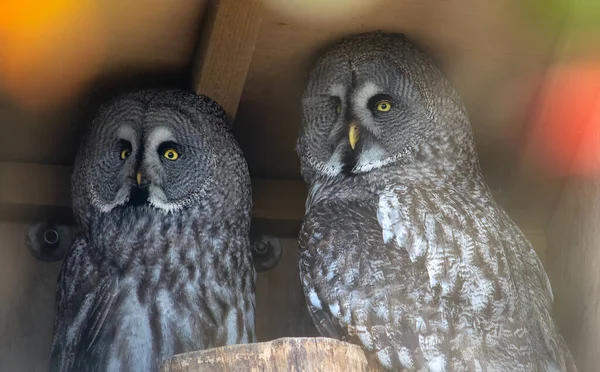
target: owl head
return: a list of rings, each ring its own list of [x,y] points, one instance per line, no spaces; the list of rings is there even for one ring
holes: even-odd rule
[[[143,208],[149,212],[162,213],[173,213],[208,200],[219,200],[245,193],[249,182],[247,167],[237,143],[227,131],[226,116],[218,104],[207,97],[179,90],[157,91],[131,93],[118,97],[101,108],[83,139],[75,164],[72,180],[72,193],[75,216],[81,219],[86,214],[101,214],[124,208]]]
[[[346,37],[331,47],[317,62],[312,70],[302,100],[303,126],[297,147],[301,160],[304,175],[315,173],[331,177],[363,174],[415,156],[415,149],[424,144],[435,145],[439,150],[436,156],[443,156],[444,148],[448,146],[448,151],[455,151],[447,141],[451,140],[460,147],[472,152],[471,128],[461,100],[433,62],[403,35],[375,32]]]

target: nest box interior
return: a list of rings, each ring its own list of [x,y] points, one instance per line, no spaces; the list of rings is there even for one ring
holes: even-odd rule
[[[32,43],[30,56],[18,49],[7,49],[15,59],[0,66],[0,125],[5,135],[0,136],[0,236],[3,257],[0,261],[0,370],[45,371],[52,333],[55,286],[61,262],[47,263],[32,258],[25,245],[26,228],[35,221],[71,224],[69,176],[82,131],[100,103],[120,91],[145,87],[186,87],[214,98],[226,109],[234,135],[244,151],[253,180],[253,231],[280,237],[283,248],[281,260],[275,268],[260,274],[257,285],[257,331],[261,342],[285,336],[315,336],[298,279],[296,236],[303,216],[306,190],[300,174],[295,145],[300,126],[300,99],[312,63],[323,48],[344,35],[373,30],[403,32],[430,54],[455,86],[465,102],[474,129],[483,172],[498,201],[523,230],[541,258],[550,277],[555,295],[555,316],[581,371],[596,371],[600,362],[597,346],[600,341],[600,229],[600,166],[582,175],[549,171],[537,140],[544,137],[542,114],[551,104],[541,93],[557,81],[552,73],[572,45],[572,34],[567,26],[555,27],[535,22],[536,17],[514,0],[483,2],[475,0],[443,1],[381,0],[343,12],[334,17],[317,17],[280,6],[277,0],[235,0],[156,2],[143,5],[136,1],[108,2],[89,0],[85,15],[96,22],[75,22],[47,40],[60,44],[40,51]],[[562,161],[568,170],[580,159],[594,156],[583,146]],[[577,138],[599,135],[596,131]]]

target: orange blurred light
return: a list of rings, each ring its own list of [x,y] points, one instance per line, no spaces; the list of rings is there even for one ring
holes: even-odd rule
[[[532,139],[535,151],[537,164],[555,175],[561,176],[565,175],[586,176],[600,171],[600,64],[581,63],[562,66],[552,69],[537,102],[534,119],[535,133]]]
[[[47,0],[43,1],[21,0],[1,0],[0,5],[0,85],[17,103],[28,108],[43,108],[57,104],[73,96],[96,72],[106,51],[103,23],[95,3],[89,0]]]

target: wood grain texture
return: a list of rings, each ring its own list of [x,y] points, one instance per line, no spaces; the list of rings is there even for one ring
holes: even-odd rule
[[[228,346],[178,355],[172,358],[162,366],[161,372],[189,372],[212,371],[216,372],[255,371],[273,372],[302,371],[357,372],[377,371],[374,367],[370,366],[361,348],[355,345],[328,338],[284,338],[269,342]]]
[[[206,14],[200,42],[197,51],[197,60],[194,73],[194,85],[196,92],[207,95],[222,105],[231,121],[236,113],[254,50],[255,43],[261,26],[262,12],[260,0],[214,0],[209,3],[209,8]]]

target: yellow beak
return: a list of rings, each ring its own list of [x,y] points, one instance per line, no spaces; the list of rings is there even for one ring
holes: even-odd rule
[[[142,176],[141,172],[137,172],[136,177],[137,185],[140,186],[142,182]]]
[[[351,123],[349,129],[349,142],[352,149],[354,150],[357,142],[359,138],[359,129],[357,125],[353,123]]]

